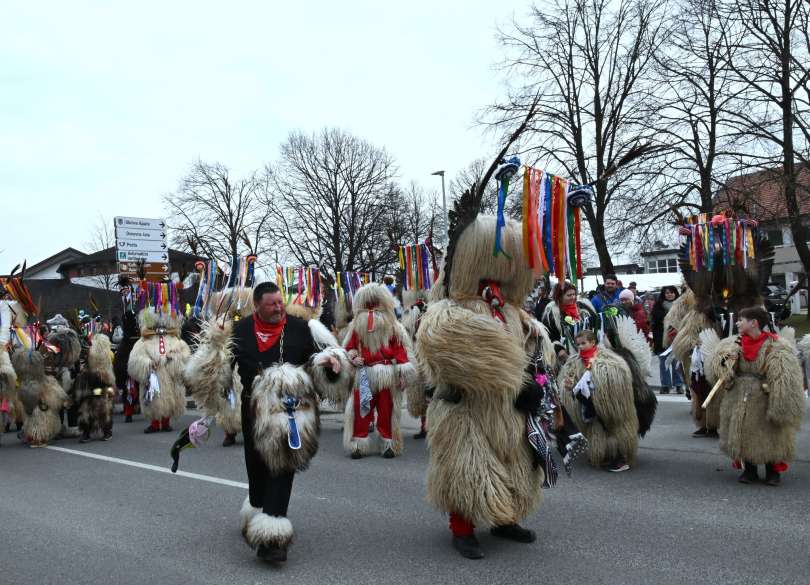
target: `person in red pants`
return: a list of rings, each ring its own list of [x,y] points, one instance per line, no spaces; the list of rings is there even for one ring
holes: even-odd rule
[[[344,431],[344,445],[354,460],[371,453],[374,447],[370,433],[376,412],[376,432],[380,439],[380,453],[386,458],[392,458],[401,454],[403,445],[400,424],[403,391],[408,385],[416,382],[417,374],[409,355],[410,339],[402,325],[397,321],[394,298],[384,285],[373,283],[360,287],[353,300],[354,316],[351,333],[344,346],[357,369],[352,393],[346,405]]]

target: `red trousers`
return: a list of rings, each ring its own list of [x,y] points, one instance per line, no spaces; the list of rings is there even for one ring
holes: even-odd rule
[[[353,389],[353,396],[354,419],[353,428],[353,438],[368,438],[370,426],[374,421],[374,414],[376,409],[377,417],[376,428],[381,437],[390,440],[392,437],[392,428],[393,400],[389,389],[384,389],[373,395],[369,412],[364,418],[360,413],[360,394],[358,389]]]
[[[161,427],[165,429],[170,427],[170,417],[166,417],[159,419],[152,419],[150,423],[150,427],[154,430],[159,430]]]
[[[452,532],[453,536],[459,537],[473,535],[475,527],[473,523],[467,520],[462,516],[452,511],[449,516],[449,525]]]

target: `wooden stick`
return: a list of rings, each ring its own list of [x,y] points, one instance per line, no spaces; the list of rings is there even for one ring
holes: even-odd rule
[[[703,409],[706,409],[714,397],[719,391],[725,383],[727,381],[725,377],[721,377],[715,384],[707,397],[701,405]]]

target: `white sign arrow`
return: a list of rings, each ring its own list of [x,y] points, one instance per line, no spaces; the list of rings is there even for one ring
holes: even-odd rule
[[[165,230],[165,222],[161,219],[140,218],[126,217],[115,217],[114,222],[116,229],[123,228],[127,228],[155,230]]]
[[[117,260],[120,262],[136,262],[142,260],[149,263],[153,263],[168,262],[168,253],[164,251],[127,250],[117,250]]]
[[[119,239],[117,242],[117,249],[120,251],[149,251],[160,252],[168,250],[168,248],[165,241],[159,240],[155,241],[145,240],[123,240]]]
[[[143,240],[150,241],[165,242],[166,238],[166,233],[162,230],[154,230],[131,228],[123,228],[116,227],[115,233],[118,240],[140,241]]]

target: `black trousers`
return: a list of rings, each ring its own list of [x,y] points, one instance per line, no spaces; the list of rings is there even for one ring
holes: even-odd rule
[[[295,473],[291,472],[273,475],[265,463],[261,455],[255,448],[253,432],[253,415],[250,405],[250,396],[242,395],[242,423],[245,458],[249,487],[249,499],[252,507],[261,508],[264,513],[273,516],[286,517]]]

